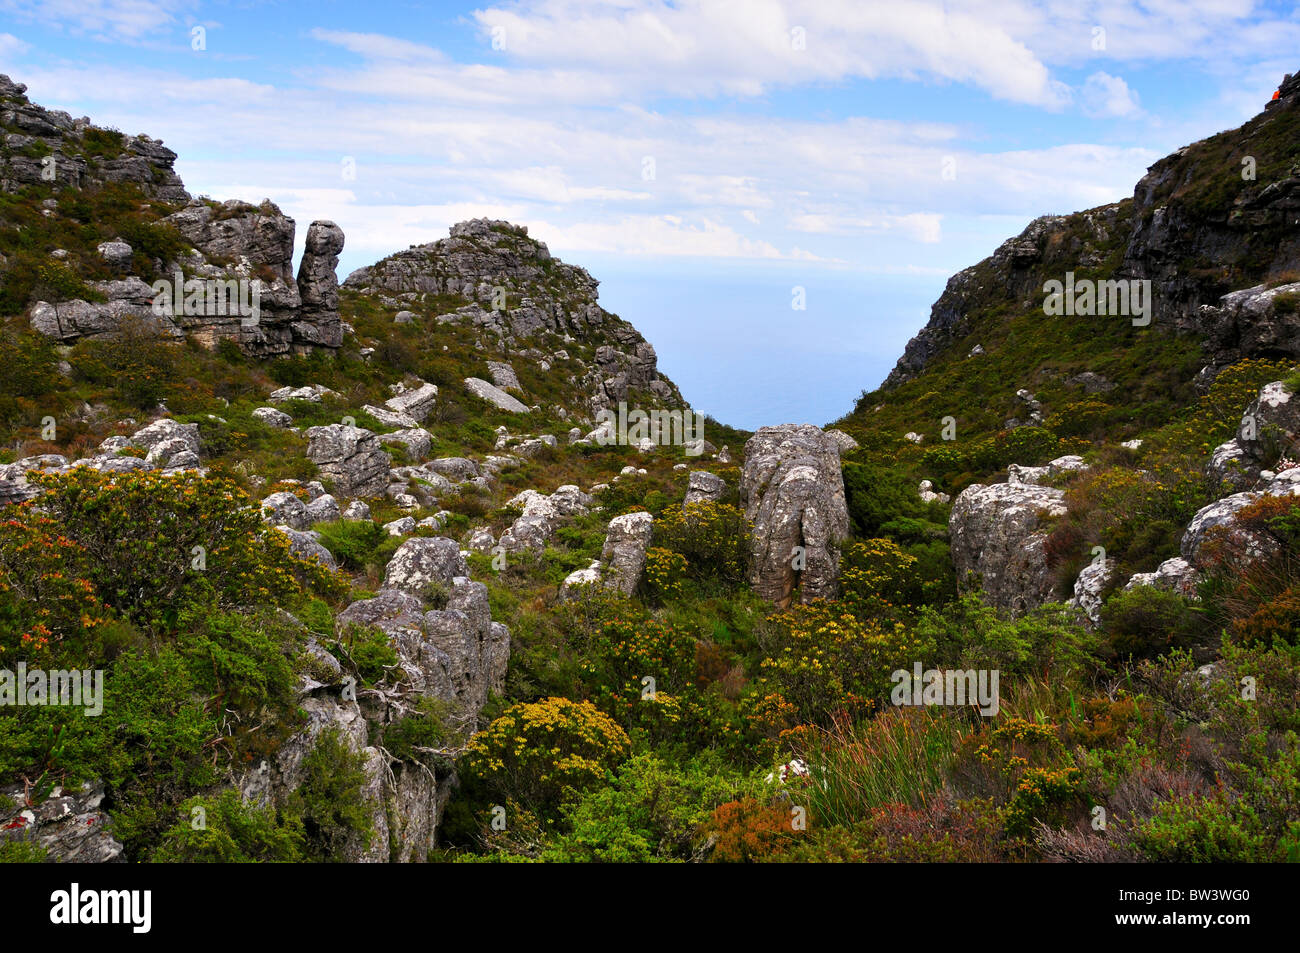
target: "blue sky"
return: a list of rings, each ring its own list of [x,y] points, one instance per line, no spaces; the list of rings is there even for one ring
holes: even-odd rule
[[[182,0],[0,0],[0,70],[27,84],[33,100],[128,131],[161,138],[181,155],[178,168],[191,192],[222,198],[273,199],[300,224],[331,218],[347,233],[341,275],[402,247],[439,238],[457,220],[484,215],[523,223],[563,259],[586,266],[601,282],[601,303],[631,321],[656,345],[662,366],[697,408],[735,425],[828,421],[847,411],[860,391],[878,386],[951,274],[980,259],[1039,214],[1070,212],[1125,197],[1152,161],[1183,145],[1240,123],[1259,110],[1285,72],[1300,69],[1300,17],[1295,4],[1223,0],[947,0],[759,0],[698,2],[537,0],[485,5],[454,3],[207,3]],[[795,287],[804,289],[806,310],[791,308]]]

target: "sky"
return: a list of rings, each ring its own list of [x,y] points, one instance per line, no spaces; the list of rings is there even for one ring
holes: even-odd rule
[[[1300,12],[1295,4],[1236,0],[682,0],[532,0],[486,5],[450,2],[213,3],[181,0],[0,0],[0,71],[28,85],[31,100],[130,133],[152,135],[180,154],[176,167],[192,194],[275,202],[298,223],[299,254],[308,222],[333,219],[347,234],[339,277],[395,251],[443,237],[452,223],[482,215],[523,224],[559,258],[586,267],[600,282],[601,304],[634,324],[656,346],[661,366],[696,409],[735,426],[832,421],[885,377],[952,274],[986,256],[1039,215],[1065,213],[1123,199],[1155,159],[1254,116],[1287,72],[1300,70]]]

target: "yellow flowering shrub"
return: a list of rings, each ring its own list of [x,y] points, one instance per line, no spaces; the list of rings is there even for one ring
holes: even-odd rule
[[[838,715],[864,710],[889,691],[891,673],[898,669],[910,669],[915,661],[924,661],[934,648],[933,643],[911,631],[902,624],[860,619],[837,604],[820,602],[796,607],[768,618],[760,632],[760,643],[766,656],[761,665],[762,683],[771,697],[766,709],[778,711],[797,724],[827,724]]]
[[[657,520],[654,529],[655,540],[660,546],[683,556],[693,578],[715,578],[730,582],[739,582],[745,579],[752,526],[738,507],[712,502],[699,502],[686,505],[667,506]]]
[[[555,818],[562,803],[574,795],[604,784],[609,773],[630,755],[631,743],[625,731],[592,703],[551,696],[536,702],[514,704],[473,739],[462,760],[462,769],[502,803],[514,802],[540,817]]]
[[[651,547],[647,552],[643,579],[649,594],[654,600],[661,604],[680,597],[684,577],[687,571],[688,565],[686,558],[679,553],[660,547]]]

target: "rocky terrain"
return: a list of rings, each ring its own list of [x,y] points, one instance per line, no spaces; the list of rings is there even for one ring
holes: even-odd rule
[[[0,358],[8,370],[0,395],[0,861],[1079,861],[1295,859],[1300,819],[1292,792],[1300,753],[1296,635],[1300,628],[1300,361],[1297,220],[1300,88],[1293,79],[1260,117],[1157,162],[1125,203],[1037,220],[988,259],[955,276],[887,381],[832,427],[777,423],[746,434],[705,417],[702,437],[629,438],[601,413],[623,405],[667,415],[691,411],[639,332],[599,305],[593,276],[556,259],[519,224],[476,219],[337,280],[342,230],[313,221],[295,273],[292,222],[273,205],[189,197],[165,147],[30,104],[21,85],[0,76]],[[1054,314],[1044,286],[1069,274],[1081,281],[1150,281],[1149,314]],[[102,674],[102,712],[15,685],[22,671]],[[921,694],[921,669],[1002,676],[993,706]]]

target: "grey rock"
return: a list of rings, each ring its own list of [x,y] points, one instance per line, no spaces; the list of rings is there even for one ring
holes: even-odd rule
[[[969,587],[968,574],[979,575],[989,603],[995,607],[1020,613],[1042,604],[1052,598],[1052,583],[1044,550],[1047,533],[1039,527],[1043,516],[1063,516],[1067,511],[1062,490],[1023,484],[971,485],[953,503],[949,524],[952,553],[959,583],[964,588]]]
[[[456,576],[469,576],[468,568],[457,544],[452,540],[441,537],[417,537],[408,540],[397,550],[385,569],[384,588],[396,589],[421,596],[433,582],[449,587]]]
[[[475,396],[487,401],[500,409],[516,413],[527,413],[531,410],[520,401],[499,388],[479,378],[469,377],[464,382],[468,391]]]
[[[760,428],[746,444],[739,497],[746,516],[753,524],[751,551],[751,580],[758,595],[782,608],[788,606],[797,585],[802,602],[834,597],[838,587],[839,544],[847,537],[849,524],[837,443],[815,426],[793,424]]]
[[[700,502],[719,502],[726,493],[726,482],[720,477],[707,471],[692,471],[689,476],[687,489],[684,500],[684,505]]]
[[[641,511],[617,516],[610,521],[600,560],[604,585],[629,597],[637,590],[646,561],[646,554],[653,532],[653,517],[650,513]]]
[[[306,433],[309,443],[307,455],[318,467],[323,477],[333,481],[335,492],[346,497],[373,497],[382,494],[387,485],[391,459],[382,449],[378,438],[370,431],[341,424],[310,428]]]

